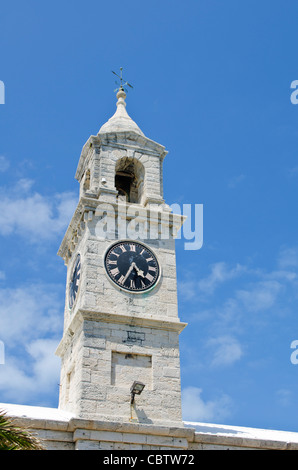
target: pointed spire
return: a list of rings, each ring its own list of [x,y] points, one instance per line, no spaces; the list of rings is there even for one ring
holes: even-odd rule
[[[131,119],[126,110],[126,101],[125,103],[126,94],[122,86],[116,94],[118,100],[116,104],[117,108],[115,114],[99,129],[99,134],[105,133],[130,131],[134,131],[143,136],[144,136],[143,132],[140,129],[135,122]]]

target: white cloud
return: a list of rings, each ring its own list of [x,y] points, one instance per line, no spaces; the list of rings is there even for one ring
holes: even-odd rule
[[[189,300],[193,299],[205,301],[207,296],[211,296],[220,285],[228,281],[239,277],[247,272],[247,267],[239,264],[230,268],[226,262],[218,262],[210,265],[210,274],[199,280],[194,280],[193,273],[186,273],[186,278],[179,281],[178,286],[179,293],[184,300]]]
[[[59,380],[59,360],[54,354],[56,348],[62,335],[63,323],[63,313],[62,294],[60,286],[43,284],[39,285],[34,284],[26,287],[0,289],[0,340],[5,344],[5,363],[0,366],[0,401],[22,403],[27,402],[49,400],[57,388]]]
[[[60,371],[60,359],[54,355],[55,350],[58,344],[58,340],[48,339],[39,339],[29,344],[26,348],[29,354],[24,356],[25,360],[15,356],[9,356],[5,358],[5,364],[0,366],[0,392],[1,402],[18,403],[22,404],[36,402],[41,404],[43,403],[47,404],[47,400],[52,403],[53,396],[58,395],[58,387]]]
[[[241,289],[237,290],[236,294],[236,298],[240,301],[241,307],[245,309],[246,312],[257,312],[264,311],[268,309],[273,307],[277,300],[280,293],[284,287],[282,283],[276,280],[272,280],[270,281],[262,281],[251,284],[248,289]]]
[[[0,172],[3,172],[7,171],[10,165],[9,161],[3,156],[0,156]]]
[[[235,176],[230,179],[228,183],[228,187],[232,189],[239,185],[246,177],[244,174],[240,174],[240,175]]]
[[[292,177],[296,177],[298,174],[298,166],[294,166],[296,167],[289,168],[287,172],[288,176]]]
[[[58,341],[55,339],[38,339],[28,345],[27,350],[32,358],[34,359],[33,368],[33,375],[38,383],[40,388],[45,390],[49,387],[58,383],[60,371],[60,359],[55,355],[55,351],[58,345]]]
[[[6,343],[8,347],[13,347],[17,344],[23,344],[24,346],[34,338],[37,338],[44,334],[57,334],[61,328],[63,315],[61,301],[59,294],[60,286],[43,284],[34,284],[26,287],[14,288],[0,288],[0,339]]]
[[[278,263],[280,268],[283,269],[294,269],[298,267],[298,248],[296,247],[283,247],[280,252],[278,259]]]
[[[235,267],[229,268],[227,264],[223,262],[219,262],[211,265],[211,273],[207,277],[202,279],[198,282],[198,286],[201,292],[209,295],[213,293],[217,286],[227,281],[237,277],[241,275],[242,273],[246,271],[246,267],[242,266],[238,263]]]
[[[63,327],[64,297],[64,286],[42,282],[28,282],[16,287],[8,287],[4,283],[0,283],[0,340],[5,348],[5,363],[0,365],[0,401],[34,404],[45,404],[52,407],[52,396],[57,396],[60,370],[60,360],[54,354],[56,348],[62,335]],[[13,234],[24,238],[31,243],[36,243],[53,240],[64,232],[73,214],[77,202],[75,194],[68,192],[59,193],[51,196],[45,196],[33,190],[34,181],[23,177],[11,188],[0,188],[0,235],[5,236]],[[5,280],[5,272],[0,270],[0,280]]]
[[[47,197],[32,191],[33,180],[23,179],[18,181],[14,188],[8,194],[2,187],[0,205],[0,235],[10,235],[13,233],[26,238],[28,242],[38,242],[52,239],[64,231],[71,219],[77,202],[76,197],[73,193],[67,192],[55,194],[51,197]]]
[[[270,331],[278,325],[282,318],[289,321],[295,321],[297,309],[297,287],[298,261],[296,257],[298,250],[294,248],[284,248],[276,258],[276,269],[267,270],[257,267],[238,265],[230,266],[226,263],[216,263],[211,266],[209,273],[204,279],[196,280],[192,276],[190,284],[187,283],[187,272],[184,279],[185,287],[188,297],[184,297],[189,322],[194,328],[199,324],[198,333],[202,338],[193,351],[189,351],[185,361],[188,374],[207,369],[219,367],[223,370],[232,366],[239,367],[245,362],[249,363],[254,355],[253,344],[259,347],[260,334],[266,331]],[[200,400],[200,393],[197,397],[198,407],[204,410],[206,403]],[[280,400],[287,397],[279,393]],[[258,361],[259,365],[263,358],[260,356]],[[219,291],[220,285],[226,288]],[[202,300],[202,292],[206,294]]]
[[[28,374],[27,376],[22,367],[18,362],[15,357],[11,358],[5,360],[5,364],[0,366],[0,394],[1,402],[16,403],[26,403],[27,400],[30,400],[30,397],[36,386],[38,389],[38,385]]]
[[[284,407],[292,406],[292,391],[287,389],[280,389],[276,391],[276,396],[278,404]]]
[[[212,308],[205,310],[200,309],[200,317],[204,311],[213,311],[213,317],[226,323],[234,321],[234,327],[240,319],[250,313],[264,313],[270,309],[275,309],[282,299],[285,305],[290,302],[290,290],[298,287],[298,273],[296,272],[298,267],[298,248],[294,247],[290,248],[283,248],[277,258],[277,263],[278,269],[270,271],[238,264],[231,266],[224,262],[213,263],[210,267],[210,273],[205,277],[201,279],[195,280],[192,273],[191,277],[186,273],[184,280],[178,284],[180,296],[184,300],[202,302],[212,304]],[[219,287],[231,280],[235,281],[220,295],[222,296],[215,298],[214,293]]]
[[[229,366],[240,360],[243,355],[243,352],[241,344],[237,339],[231,336],[221,336],[217,337],[209,338],[207,342],[207,346],[210,351],[210,364],[213,366]]]
[[[232,402],[229,396],[224,394],[213,400],[204,401],[201,396],[202,394],[202,389],[195,387],[187,387],[182,390],[182,409],[183,419],[187,421],[206,422],[216,422],[224,420],[231,415],[232,409]]]
[[[296,291],[296,274],[276,271],[266,274],[255,273],[255,280],[247,280],[243,282],[243,288],[240,286],[233,286],[232,292],[229,292],[227,297],[213,307],[213,325],[216,325],[216,330],[228,335],[242,333],[244,328],[248,328],[259,325],[266,325],[267,322],[271,322],[274,315],[286,314],[291,304],[293,292]],[[258,279],[261,275],[262,279]]]
[[[13,193],[17,195],[19,192],[19,194],[22,193],[23,195],[29,192],[33,186],[34,184],[34,180],[27,178],[20,178],[22,179],[18,180],[12,189]]]
[[[186,300],[191,300],[189,299],[197,298],[198,289],[197,286],[197,282],[196,282],[189,280],[182,280],[178,282],[178,291],[182,298]]]

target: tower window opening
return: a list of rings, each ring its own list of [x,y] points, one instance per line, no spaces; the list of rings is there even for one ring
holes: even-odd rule
[[[116,165],[115,180],[115,187],[118,192],[118,199],[123,200],[130,203],[140,203],[142,198],[143,191],[144,171],[144,167],[139,161],[134,158],[123,157],[118,161]]]
[[[134,176],[131,174],[120,171],[116,173],[115,180],[115,185],[116,189],[118,192],[118,198],[123,199],[127,202],[135,202],[131,200],[131,190],[133,183]]]

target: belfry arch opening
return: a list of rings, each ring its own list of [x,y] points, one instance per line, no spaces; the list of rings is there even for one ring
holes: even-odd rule
[[[144,167],[141,162],[134,158],[124,157],[117,161],[115,171],[115,187],[118,192],[118,200],[122,200],[131,203],[141,203],[143,193],[144,181]]]

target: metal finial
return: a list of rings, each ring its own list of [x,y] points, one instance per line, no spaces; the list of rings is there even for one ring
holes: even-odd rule
[[[121,90],[125,90],[127,94],[128,90],[124,87],[129,86],[130,88],[134,88],[133,87],[131,84],[124,80],[122,75],[123,67],[120,67],[120,74],[119,76],[116,72],[112,71],[112,73],[118,77],[120,81],[120,85],[117,81],[115,83],[119,86],[113,91],[117,92]]]

